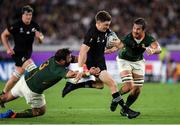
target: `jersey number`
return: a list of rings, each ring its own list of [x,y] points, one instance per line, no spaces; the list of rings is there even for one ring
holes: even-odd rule
[[[39,70],[41,70],[45,68],[45,67],[49,65],[49,61],[48,61],[44,63],[39,66]]]

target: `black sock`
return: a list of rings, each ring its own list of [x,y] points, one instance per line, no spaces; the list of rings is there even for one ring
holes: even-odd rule
[[[123,109],[125,105],[125,104],[123,99],[119,92],[117,92],[113,94],[112,93],[113,101],[118,103]]]
[[[138,96],[133,95],[129,95],[127,98],[126,105],[129,107],[136,101],[137,97]]]
[[[94,82],[90,81],[85,81],[87,82],[78,83],[76,84],[76,88],[93,88],[92,83]]]
[[[19,113],[13,113],[15,114],[10,117],[14,118],[29,118],[34,117],[32,111],[32,109],[28,109],[24,111]]]

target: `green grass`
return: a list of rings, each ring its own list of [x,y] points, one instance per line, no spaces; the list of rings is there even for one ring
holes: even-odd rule
[[[86,89],[79,89],[71,93],[64,98],[61,97],[61,91],[64,86],[64,82],[56,85],[45,92],[47,104],[47,111],[45,115],[40,117],[31,118],[25,119],[0,119],[0,124],[180,124],[180,91],[179,93],[180,88],[180,84],[169,85],[165,84],[144,84],[142,92],[140,97],[137,101],[132,107],[133,109],[141,112],[141,115],[135,119],[128,119],[125,117],[120,116],[118,108],[116,112],[110,112],[109,107],[111,100],[111,96],[110,92],[106,86],[104,90]],[[4,112],[8,109],[12,109],[15,111],[21,111],[25,109],[29,108],[24,99],[25,98],[21,98],[8,103],[6,109],[0,109],[0,112]],[[0,84],[0,88],[2,91],[3,84]],[[122,96],[125,98],[128,96]]]

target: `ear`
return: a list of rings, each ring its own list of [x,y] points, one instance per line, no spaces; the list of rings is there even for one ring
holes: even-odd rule
[[[64,65],[65,64],[65,60],[61,59],[58,63],[61,65]]]

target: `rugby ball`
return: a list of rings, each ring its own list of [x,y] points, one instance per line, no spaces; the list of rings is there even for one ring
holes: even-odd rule
[[[111,31],[107,36],[106,48],[109,49],[110,49],[114,46],[112,46],[112,41],[115,40],[119,39],[116,34],[116,33]]]

